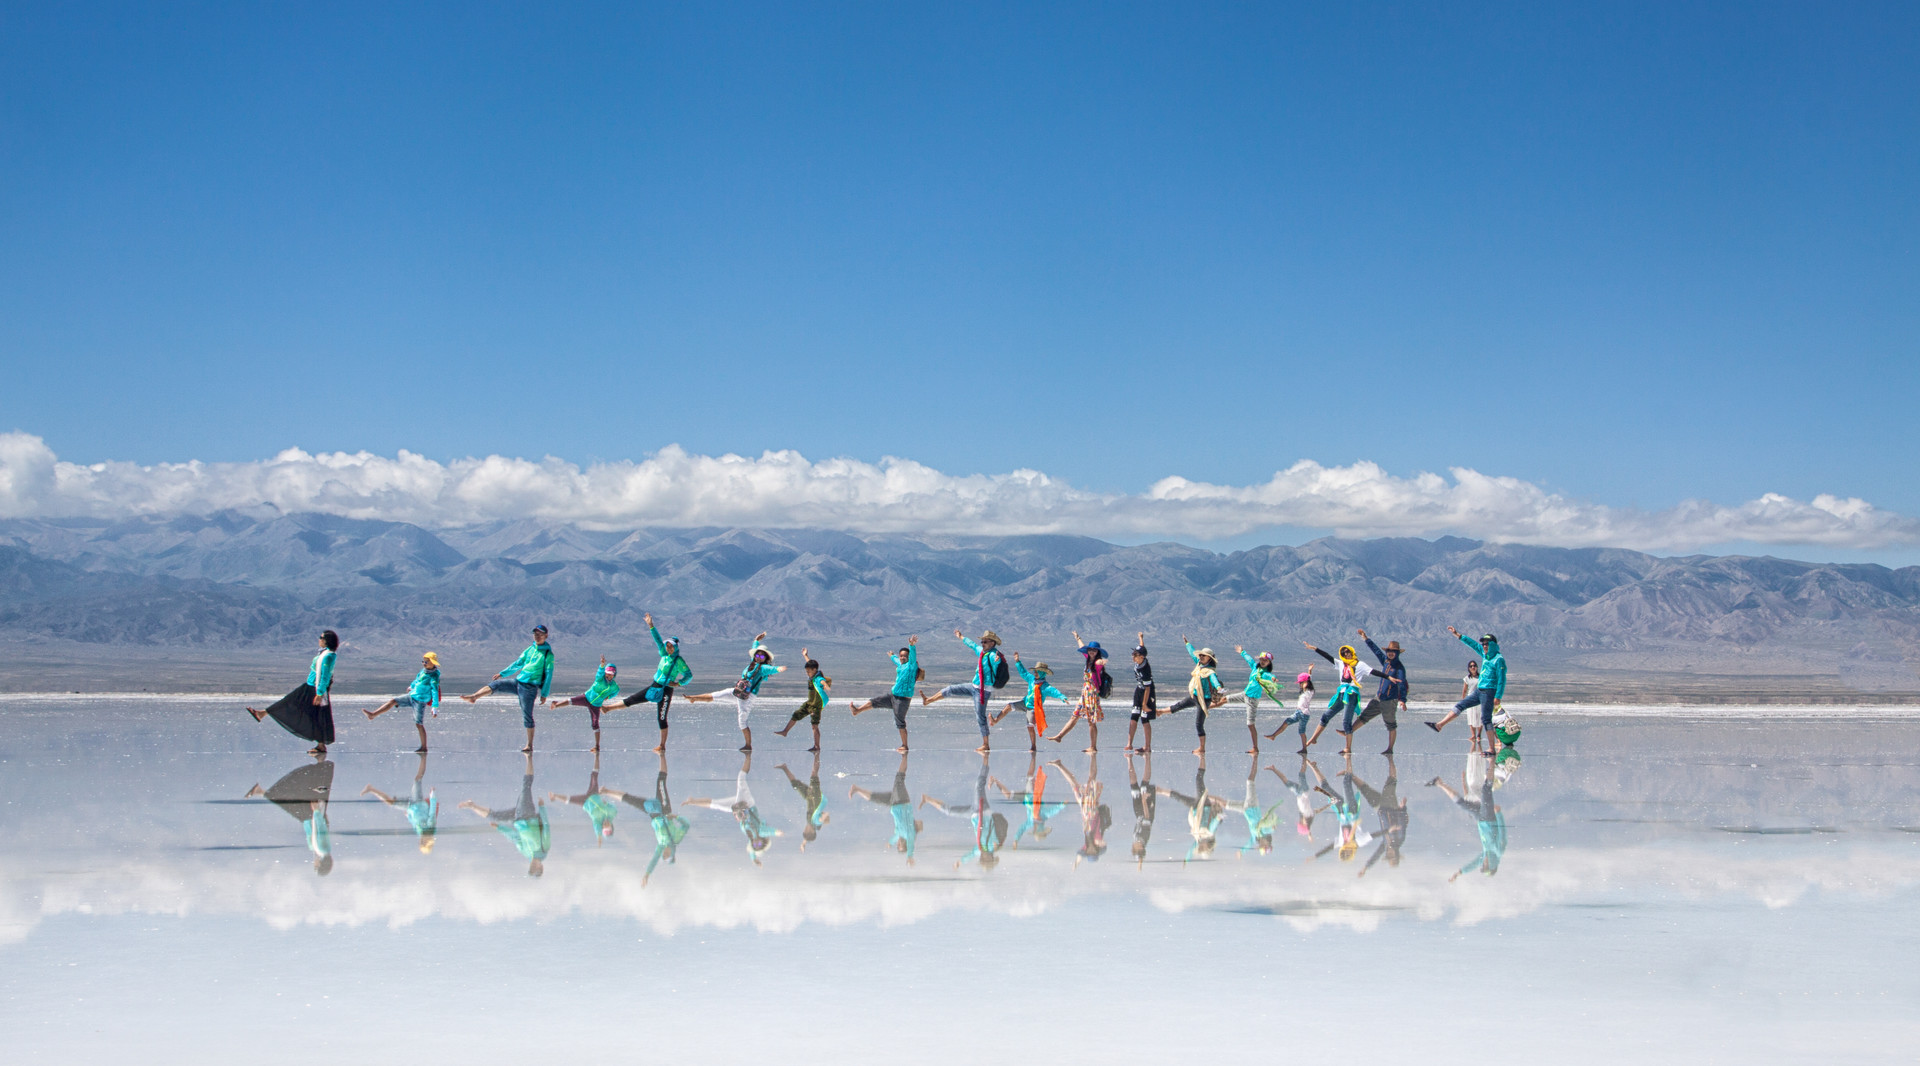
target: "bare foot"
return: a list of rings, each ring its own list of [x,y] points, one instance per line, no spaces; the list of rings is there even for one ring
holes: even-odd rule
[[[257,722],[263,720],[265,716],[265,712],[257,710],[251,707],[247,707],[246,710]]]
[[[651,751],[656,753],[660,753],[664,752],[664,744],[658,745],[651,749]]]
[[[373,712],[375,711],[363,709],[363,713],[370,721],[378,716]]]
[[[1098,748],[1090,747],[1083,749],[1083,753],[1097,753]]]
[[[904,754],[908,752],[909,749],[905,746],[900,746],[896,748],[896,752]]]
[[[990,746],[984,743],[974,749],[977,752],[985,753],[990,751]]]

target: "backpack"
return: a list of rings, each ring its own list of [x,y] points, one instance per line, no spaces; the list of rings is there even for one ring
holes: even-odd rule
[[[753,696],[753,686],[748,676],[759,666],[757,662],[749,665],[743,672],[741,676],[735,683],[732,689],[732,694],[735,699],[744,701]]]
[[[1103,658],[1098,689],[1098,696],[1103,699],[1111,696],[1113,679],[1110,671],[1105,668]]]
[[[993,666],[990,679],[991,688],[998,689],[1005,687],[1009,683],[1010,671],[1005,656],[996,650],[992,654],[995,660]]]

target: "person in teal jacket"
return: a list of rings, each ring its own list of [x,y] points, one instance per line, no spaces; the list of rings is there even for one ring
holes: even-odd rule
[[[588,709],[593,739],[592,751],[597,755],[600,751],[600,721],[603,705],[618,694],[617,665],[608,662],[604,654],[601,658],[594,681],[583,694],[566,699],[552,699],[548,701],[548,707],[573,706],[584,706]]]
[[[548,697],[555,663],[555,655],[548,641],[548,629],[544,624],[533,627],[533,643],[487,685],[473,693],[460,698],[471,704],[492,692],[512,692],[518,697],[526,734],[526,744],[521,750],[527,753],[532,752],[535,733],[534,706]]]
[[[1476,689],[1456,704],[1451,712],[1438,722],[1429,722],[1428,726],[1437,732],[1461,713],[1477,707],[1487,753],[1492,755],[1500,744],[1492,729],[1493,714],[1503,697],[1507,676],[1507,663],[1500,649],[1497,637],[1490,633],[1483,635],[1477,642],[1461,634],[1456,628],[1449,626],[1448,630],[1481,657],[1481,666]]]
[[[524,772],[521,792],[515,807],[500,809],[485,808],[470,800],[461,802],[460,807],[472,811],[489,822],[513,843],[522,856],[528,860],[528,877],[541,877],[544,871],[544,859],[548,856],[551,845],[551,827],[544,803],[536,803],[533,792],[534,768],[529,753]]]
[[[750,726],[750,717],[763,683],[787,668],[783,665],[774,665],[772,652],[764,644],[767,634],[763,632],[756,636],[750,645],[748,665],[741,671],[739,679],[732,688],[704,694],[687,696],[688,702],[711,702],[717,697],[728,697],[735,704],[737,728],[742,732],[743,743],[738,750],[751,753],[753,747]]]
[[[1015,653],[1011,656],[1015,669],[1028,687],[1027,695],[1020,701],[1008,703],[999,714],[993,716],[990,723],[996,725],[1016,708],[1024,708],[1031,751],[1037,751],[1037,742],[1042,701],[1051,698],[1064,704],[1066,695],[1049,683],[1050,666],[1043,662],[1038,664],[1030,671],[1022,662],[1019,654]]]
[[[981,743],[975,750],[984,754],[990,750],[990,726],[988,708],[991,691],[999,685],[1001,675],[1005,669],[1003,654],[999,651],[1000,639],[993,630],[986,630],[978,642],[965,637],[957,628],[953,634],[977,655],[976,675],[972,681],[946,686],[922,697],[923,707],[950,696],[966,696],[973,700]]]
[[[375,709],[362,711],[370,721],[402,704],[406,704],[413,710],[414,720],[419,737],[419,746],[415,753],[425,753],[428,749],[427,735],[424,726],[425,715],[430,711],[436,718],[440,701],[440,673],[437,654],[431,650],[422,655],[422,667],[404,695],[391,698]]]
[[[897,751],[904,753],[908,751],[908,733],[906,725],[906,716],[915,696],[917,683],[923,675],[917,663],[917,635],[910,637],[907,645],[899,649],[891,656],[896,675],[888,695],[852,706],[852,715],[857,715],[875,707],[885,707],[891,710],[900,741]]]
[[[647,613],[643,616],[660,657],[651,683],[622,700],[617,706],[624,708],[645,702],[655,703],[657,724],[660,732],[659,744],[652,750],[657,753],[664,753],[668,734],[668,716],[675,688],[688,682],[693,674],[680,652],[678,637],[662,638],[651,614]]]
[[[1256,657],[1246,652],[1242,646],[1236,646],[1235,650],[1246,663],[1250,671],[1250,676],[1243,693],[1247,703],[1246,722],[1250,735],[1249,754],[1258,755],[1257,707],[1261,699],[1266,699],[1279,706],[1281,702],[1273,672],[1273,655],[1269,652],[1262,652]]]

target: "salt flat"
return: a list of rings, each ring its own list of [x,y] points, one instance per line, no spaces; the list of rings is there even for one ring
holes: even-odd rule
[[[304,745],[219,698],[5,698],[0,709],[0,1010],[17,1062],[311,1060],[378,1054],[425,1035],[424,1061],[496,1062],[550,1054],[699,1061],[976,1061],[1011,1053],[1075,1061],[1194,1054],[1421,1056],[1432,1061],[1910,1061],[1919,1053],[1920,709],[1542,708],[1527,717],[1521,755],[1489,776],[1459,733],[1404,729],[1397,759],[1381,758],[1378,723],[1363,731],[1351,768],[1325,740],[1306,764],[1283,742],[1249,759],[1237,713],[1215,715],[1204,769],[1184,715],[1161,727],[1153,759],[1122,757],[1123,717],[1110,718],[1098,758],[1049,744],[1036,761],[1011,730],[985,763],[971,751],[971,712],[944,704],[915,714],[915,750],[901,767],[885,715],[830,714],[819,764],[763,712],[750,764],[736,751],[731,712],[682,706],[666,760],[654,756],[651,716],[611,714],[596,775],[582,712],[545,712],[534,758],[519,755],[517,714],[459,707],[430,722],[436,749],[422,761],[399,713],[368,725],[339,698],[340,742],[325,765],[300,754]],[[660,857],[647,802],[668,801],[686,836]],[[708,809],[694,800],[736,797],[743,772],[754,810]],[[1337,841],[1349,794],[1358,820],[1350,857]],[[551,842],[534,849],[511,821],[531,831],[543,805]],[[826,816],[809,834],[807,808],[816,773]],[[605,790],[599,823],[569,800]],[[1392,847],[1395,801],[1406,801],[1404,845]],[[859,794],[908,800],[910,816]],[[1296,785],[1315,814],[1302,831]],[[417,824],[432,799],[431,847]],[[461,801],[499,813],[499,830]]]

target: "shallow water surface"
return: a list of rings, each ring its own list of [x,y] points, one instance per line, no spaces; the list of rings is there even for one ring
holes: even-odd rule
[[[0,703],[0,1011],[13,1061],[330,1061],[396,1051],[425,1062],[506,1062],[553,1054],[625,1059],[966,1062],[1012,1053],[1074,1061],[1199,1053],[1388,1055],[1440,1061],[1906,1061],[1919,1056],[1920,714],[1561,711],[1530,715],[1518,758],[1493,766],[1464,752],[1464,733],[1404,729],[1397,759],[1382,758],[1376,723],[1349,766],[1326,741],[1304,762],[1286,739],[1251,759],[1238,721],[1217,715],[1207,762],[1193,757],[1190,719],[1162,725],[1152,759],[1120,755],[1125,720],[1109,721],[1099,757],[1051,744],[1034,760],[1011,731],[981,760],[964,709],[915,710],[915,751],[901,760],[885,713],[829,716],[819,759],[760,721],[752,760],[740,755],[730,712],[678,708],[671,751],[657,758],[651,716],[611,714],[601,757],[587,752],[584,711],[546,711],[535,756],[520,756],[517,716],[464,707],[431,721],[435,751],[421,759],[400,713],[367,724],[341,699],[341,743],[319,764],[291,737],[218,698],[7,699]]]

